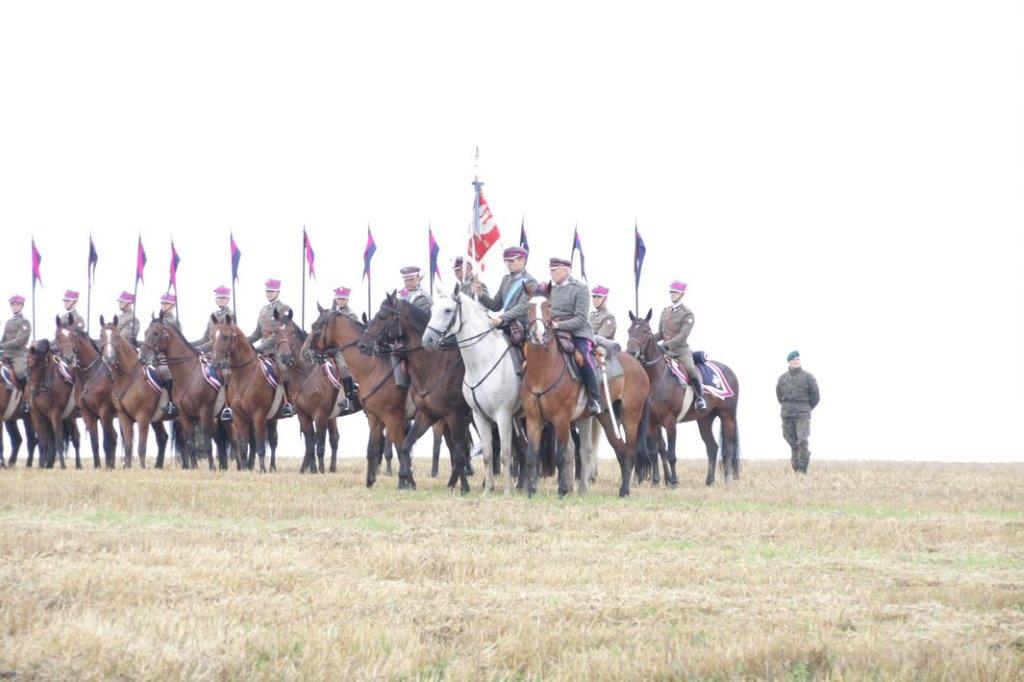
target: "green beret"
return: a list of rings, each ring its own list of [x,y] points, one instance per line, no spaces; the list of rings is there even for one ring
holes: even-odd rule
[[[787,357],[787,361],[791,361],[800,357],[800,355],[799,351],[795,351],[790,352]]]

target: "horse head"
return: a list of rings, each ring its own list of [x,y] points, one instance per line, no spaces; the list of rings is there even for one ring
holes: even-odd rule
[[[535,295],[530,299],[527,311],[528,323],[527,341],[532,345],[544,347],[554,338],[550,299],[545,295]]]
[[[628,353],[642,362],[652,359],[657,353],[657,344],[653,330],[650,324],[653,312],[650,308],[645,317],[638,317],[630,311],[629,316],[631,322],[628,332],[628,340],[626,349]]]
[[[367,326],[357,345],[360,351],[368,355],[382,355],[388,353],[396,346],[406,342],[403,325],[402,304],[394,291],[386,296],[379,309]]]
[[[274,339],[278,357],[285,366],[292,366],[295,362],[296,351],[303,352],[307,336],[293,321],[290,308],[285,314],[278,317],[278,323],[275,329]]]
[[[462,311],[459,287],[457,283],[452,297],[440,295],[435,299],[432,305],[429,319],[423,336],[422,343],[424,347],[433,350],[441,350],[448,339],[458,333],[456,326],[461,327]]]
[[[241,334],[239,328],[235,325],[233,316],[229,313],[225,317],[223,323],[217,321],[215,317],[211,315],[211,319],[214,320],[214,329],[210,356],[212,366],[219,368],[226,368],[230,363],[231,358],[235,355]]]
[[[102,314],[100,320],[101,327],[100,336],[101,356],[105,365],[110,369],[118,365],[116,340],[115,336],[119,337],[118,326],[118,315],[114,316],[110,323],[106,323]]]
[[[170,333],[167,327],[160,318],[154,317],[145,333],[143,342],[140,345],[140,360],[145,364],[150,364],[154,361],[156,354],[166,354],[168,350],[170,342]]]
[[[55,339],[59,358],[72,368],[76,368],[80,367],[78,346],[79,340],[78,335],[74,327],[65,325],[59,325]]]

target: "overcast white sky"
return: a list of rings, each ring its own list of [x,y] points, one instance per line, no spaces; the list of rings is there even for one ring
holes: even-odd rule
[[[824,396],[813,420],[812,451],[815,457],[962,460],[1021,460],[1022,243],[1024,173],[1022,19],[1017,2],[886,2],[572,3],[331,3],[5,3],[0,9],[0,226],[4,233],[0,293],[30,293],[29,235],[34,234],[43,256],[44,289],[37,291],[39,327],[48,334],[64,288],[84,289],[89,230],[100,253],[93,312],[112,315],[116,293],[133,284],[135,239],[140,230],[150,257],[139,312],[147,317],[166,285],[171,236],[183,259],[179,276],[185,330],[198,338],[213,304],[210,289],[229,280],[228,231],[233,228],[242,253],[239,311],[245,327],[253,326],[267,276],[284,279],[283,300],[299,307],[302,224],[308,225],[319,268],[310,292],[326,304],[338,283],[353,286],[356,310],[366,308],[360,261],[368,221],[378,241],[375,296],[399,284],[398,267],[426,263],[428,222],[433,224],[446,264],[463,244],[472,201],[473,148],[481,148],[480,174],[506,243],[515,242],[524,213],[538,277],[550,255],[567,255],[578,221],[591,282],[606,284],[622,328],[632,302],[631,263],[634,218],[649,247],[640,305],[661,309],[670,279],[685,279],[696,320],[691,345],[732,366],[740,377],[742,450],[747,458],[786,457],[773,389],[789,350],[800,349]],[[342,422],[347,454],[362,454],[364,428],[353,417]],[[680,440],[681,457],[703,455],[695,425]]]

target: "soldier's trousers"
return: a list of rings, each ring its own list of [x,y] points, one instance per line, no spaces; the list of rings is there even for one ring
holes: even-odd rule
[[[352,379],[352,374],[342,353],[338,352],[333,355],[336,366],[338,370],[340,379]]]
[[[668,356],[677,361],[686,371],[689,376],[694,387],[703,386],[702,378],[695,365],[691,351],[687,350],[674,354]]]
[[[806,473],[809,463],[810,454],[808,443],[810,432],[810,417],[784,417],[782,421],[782,429],[784,438],[791,448],[791,463],[794,470]]]

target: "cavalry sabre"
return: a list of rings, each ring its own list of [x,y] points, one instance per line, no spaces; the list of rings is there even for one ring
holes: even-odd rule
[[[625,436],[623,428],[613,408],[611,395],[606,368],[606,359],[600,363],[601,374],[607,402],[608,408],[612,415],[616,428],[616,432],[619,436],[620,440],[625,441]]]

